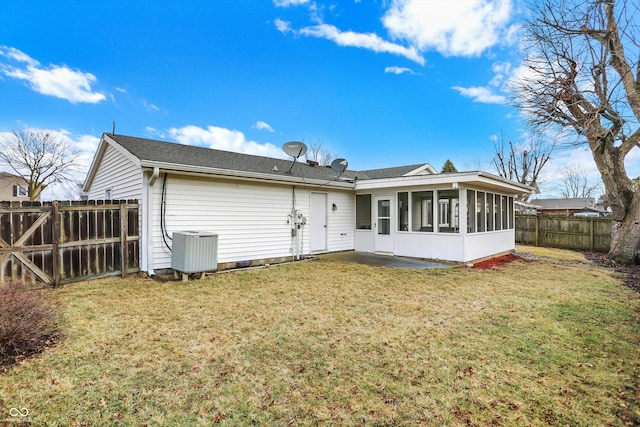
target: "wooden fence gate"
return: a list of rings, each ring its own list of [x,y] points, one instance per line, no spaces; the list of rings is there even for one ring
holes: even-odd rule
[[[24,202],[0,202],[0,282],[8,279],[34,282],[38,280],[53,286],[80,280],[117,275],[124,276],[139,271],[139,221],[137,200],[107,200],[103,201],[58,201],[38,203]]]

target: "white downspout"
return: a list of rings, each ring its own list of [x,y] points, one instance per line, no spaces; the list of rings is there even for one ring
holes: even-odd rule
[[[153,171],[149,178],[148,184],[146,187],[146,196],[147,202],[144,207],[145,211],[146,234],[147,240],[146,244],[147,256],[146,255],[147,262],[146,271],[149,276],[155,276],[154,267],[154,259],[153,250],[154,246],[153,233],[153,212],[154,190],[153,186],[159,175],[160,171],[158,167],[154,167]]]

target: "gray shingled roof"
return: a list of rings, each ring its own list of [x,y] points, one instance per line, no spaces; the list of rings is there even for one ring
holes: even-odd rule
[[[536,199],[530,200],[530,203],[534,204],[538,206],[543,209],[581,209],[586,207],[590,208],[594,207],[595,202],[595,198],[567,198],[565,199]]]
[[[411,165],[377,169],[361,171],[358,172],[358,179],[377,179],[392,178],[402,176],[419,168],[425,165],[423,164],[419,164],[415,165]]]
[[[280,176],[292,175],[298,177],[309,179],[332,180],[339,176],[343,179],[356,179],[360,180],[399,177],[422,166],[423,164],[362,171],[347,170],[340,175],[329,167],[319,166],[312,167],[303,161],[297,161],[292,167],[292,160],[273,158],[213,149],[121,135],[107,135],[140,160],[145,161],[187,166],[216,168],[225,170],[269,174]]]

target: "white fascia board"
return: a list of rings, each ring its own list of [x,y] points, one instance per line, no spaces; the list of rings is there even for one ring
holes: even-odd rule
[[[456,185],[478,185],[505,192],[517,194],[527,193],[533,191],[530,187],[482,172],[466,172],[462,173],[453,173],[430,175],[406,176],[393,178],[364,180],[356,182],[356,191],[382,189],[422,186],[448,186],[454,189]]]
[[[319,187],[346,190],[354,190],[354,184],[350,182],[313,179],[304,178],[295,176],[276,176],[269,174],[213,168],[207,167],[148,161],[143,161],[141,167],[151,169],[158,168],[163,172],[176,173],[174,174],[197,176],[213,178],[238,179],[246,181],[259,182],[265,183],[292,184],[315,188]]]
[[[482,182],[491,185],[495,185],[499,183],[498,185],[512,189],[516,194],[531,194],[537,191],[533,187],[517,182],[495,175],[484,172],[479,172],[478,175],[481,181]]]
[[[417,175],[413,176],[407,176],[391,178],[377,179],[358,180],[355,187],[356,191],[363,190],[369,190],[395,188],[431,185],[443,185],[448,184],[450,185],[454,182],[448,177],[442,177],[438,175]]]
[[[106,150],[107,144],[103,138],[101,140],[92,160],[91,164],[87,172],[87,175],[83,184],[83,191],[87,192],[89,191],[96,174],[98,165],[101,163],[103,157]]]

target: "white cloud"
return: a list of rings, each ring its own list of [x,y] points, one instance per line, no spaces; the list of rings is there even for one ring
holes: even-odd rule
[[[156,112],[160,112],[161,110],[159,107],[152,103],[150,103],[146,100],[143,99],[142,102],[144,106],[147,110]]]
[[[342,30],[333,25],[326,24],[318,13],[318,5],[314,2],[287,0],[274,0],[274,4],[281,7],[307,3],[316,25],[304,27],[298,30],[293,29],[290,22],[279,19],[274,20],[277,31],[284,33],[292,33],[296,35],[321,38],[332,41],[338,45],[366,49],[380,53],[389,53],[404,57],[421,65],[425,63],[423,52],[433,49],[447,56],[478,56],[495,45],[513,43],[516,25],[511,23],[513,13],[512,0],[455,0],[447,2],[442,1],[406,0],[392,0],[388,9],[382,18],[382,23],[389,33],[397,41],[390,41],[376,34]]]
[[[507,62],[497,62],[491,65],[491,69],[494,75],[486,86],[463,87],[459,86],[451,87],[464,96],[473,99],[474,102],[498,104],[505,104],[507,101],[507,96],[503,95],[506,91],[507,87],[523,70],[520,68],[513,68],[511,63]]]
[[[512,26],[508,24],[512,15],[512,0],[466,0],[442,1],[407,0],[394,0],[391,6],[382,19],[384,25],[393,37],[404,40],[411,46],[415,46],[422,51],[432,49],[449,56],[474,56],[497,44],[512,39]]]
[[[41,66],[39,62],[15,48],[0,45],[0,58],[5,57],[5,61],[0,62],[0,72],[8,77],[26,81],[32,90],[42,94],[67,100],[72,103],[98,103],[106,99],[105,94],[91,90],[91,85],[97,82],[97,78],[92,74],[72,69],[66,66],[51,65],[47,68]]]
[[[277,19],[273,20],[277,30],[283,33],[286,33],[292,30],[291,29],[290,23],[279,18],[275,18]]]
[[[261,144],[251,140],[247,140],[243,132],[214,126],[210,126],[203,128],[192,125],[188,125],[180,128],[171,128],[168,132],[169,136],[181,144],[189,145],[204,146],[215,149],[271,157],[284,158],[285,156],[282,150],[271,143]]]
[[[271,125],[263,121],[257,121],[253,127],[259,130],[265,130],[269,132],[274,132],[274,130]]]
[[[474,102],[485,103],[500,104],[504,104],[507,100],[505,96],[496,93],[491,89],[487,87],[472,87],[466,88],[458,86],[454,86],[451,88],[461,93],[464,97],[472,98]]]
[[[37,66],[40,64],[35,60],[27,55],[23,52],[15,48],[6,46],[0,46],[0,55],[6,56],[8,58],[18,62],[23,62],[29,65],[33,66]]]
[[[164,137],[163,133],[161,132],[157,129],[153,127],[149,126],[145,126],[143,130],[146,135],[148,135],[156,137],[160,137],[160,138]]]
[[[334,42],[340,46],[356,47],[370,50],[379,53],[389,53],[404,57],[419,64],[424,65],[425,61],[418,51],[415,47],[408,47],[387,41],[374,33],[360,33],[352,31],[343,31],[332,25],[322,23],[314,26],[306,27],[300,29],[296,33],[300,35],[326,39]]]
[[[412,74],[416,74],[412,69],[404,67],[392,66],[388,66],[390,67],[385,67],[385,73],[401,74],[406,73]]]
[[[274,5],[277,7],[284,7],[295,6],[304,4],[308,3],[309,0],[273,0]]]

